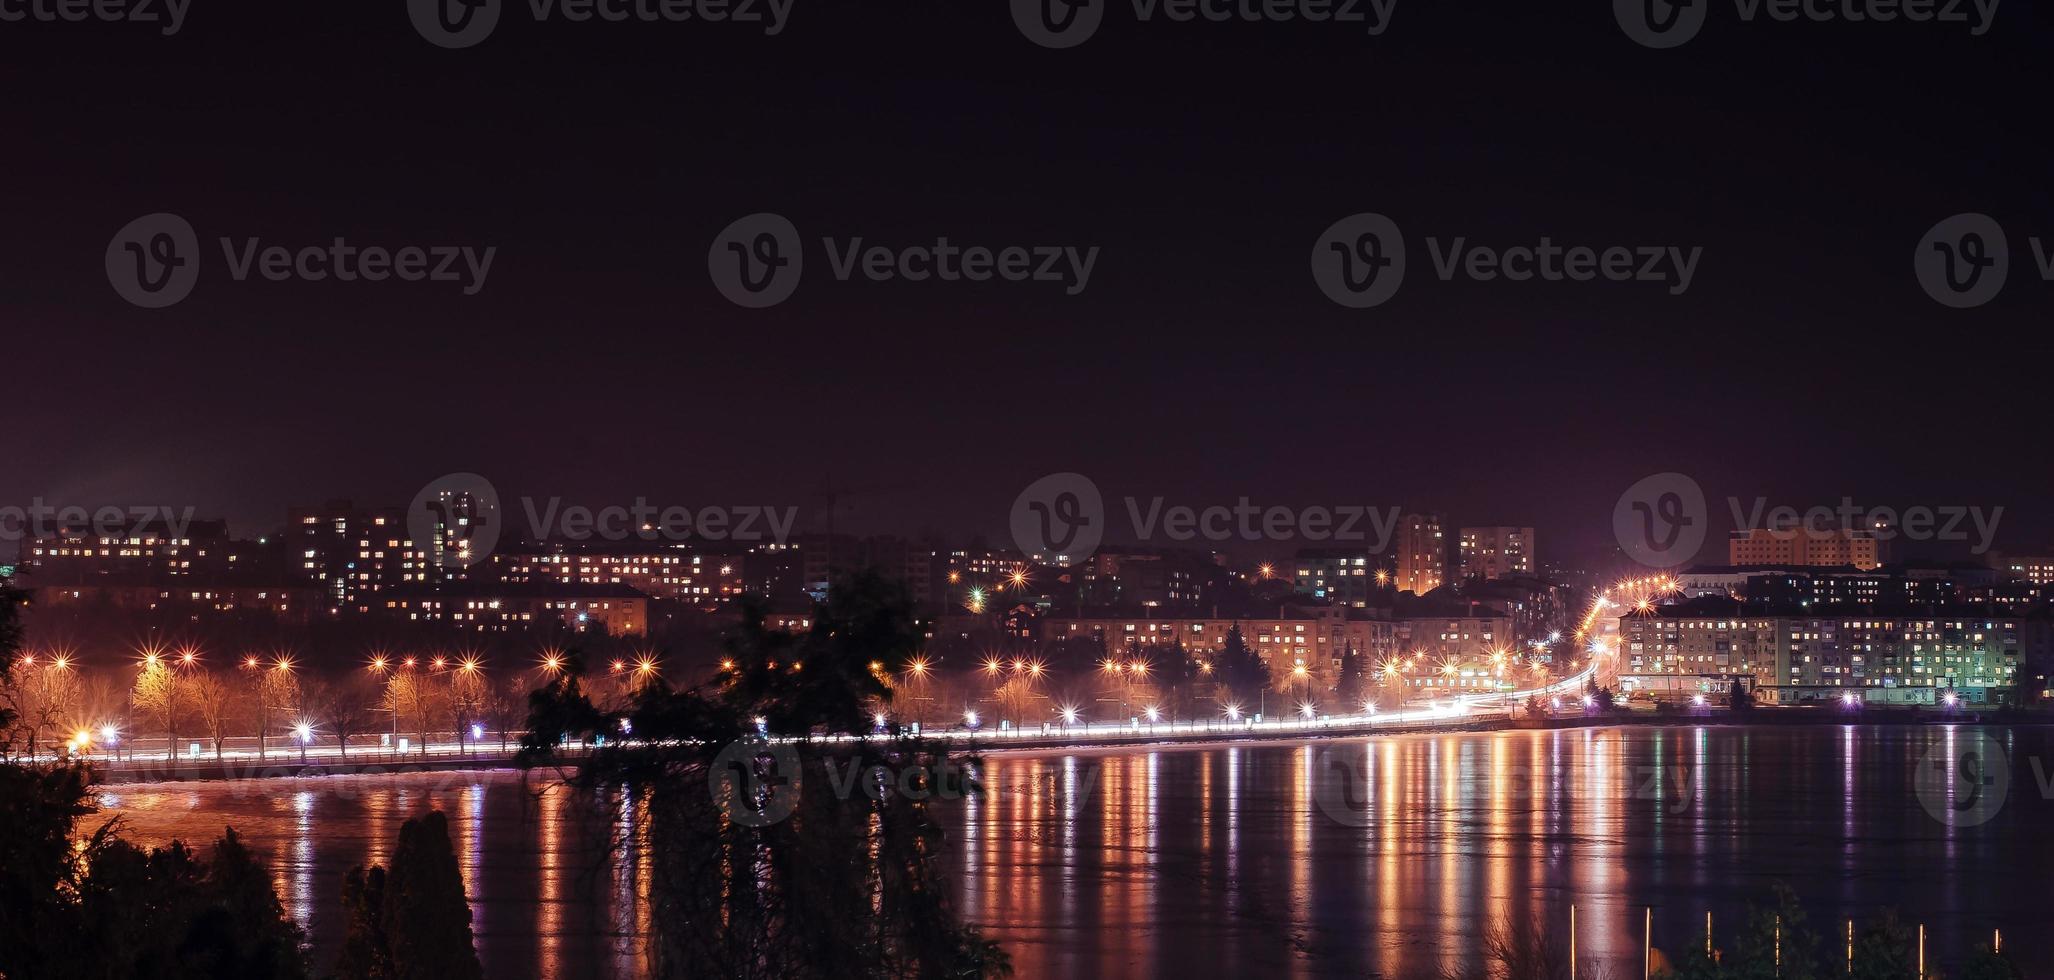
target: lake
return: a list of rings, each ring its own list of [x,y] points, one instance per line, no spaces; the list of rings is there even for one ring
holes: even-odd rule
[[[985,796],[942,804],[958,910],[1009,949],[1020,976],[1430,976],[1473,962],[1491,922],[1537,916],[1565,937],[1573,903],[1583,961],[1608,960],[1637,977],[1644,917],[1651,908],[1654,946],[1676,949],[1700,934],[1708,911],[1722,939],[1778,880],[1796,887],[1819,931],[1837,936],[1841,921],[1892,906],[1927,929],[1934,962],[1952,962],[1999,927],[2029,974],[2054,973],[2054,958],[2032,933],[2054,868],[2054,809],[2047,792],[2054,728],[1775,725],[1588,728],[1015,753],[984,759]],[[540,773],[484,772],[103,787],[102,802],[140,842],[210,842],[233,824],[270,863],[289,911],[307,926],[325,970],[341,937],[336,898],[349,867],[389,859],[400,822],[430,805],[448,812],[489,976],[636,976],[641,968],[642,870],[634,859],[608,860],[600,843],[613,828]]]

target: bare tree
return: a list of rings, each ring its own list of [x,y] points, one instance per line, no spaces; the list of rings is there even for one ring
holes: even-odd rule
[[[178,713],[186,708],[181,702],[187,686],[186,680],[176,668],[161,660],[146,661],[135,682],[130,695],[131,703],[138,712],[156,718],[167,737],[167,759],[176,760]]]
[[[433,686],[428,678],[412,668],[393,672],[386,685],[386,708],[395,712],[395,717],[410,719],[415,727],[419,742],[419,751],[425,757],[427,750],[428,721],[438,699],[432,693]]]
[[[527,714],[530,685],[523,675],[517,673],[510,676],[489,694],[483,706],[483,716],[487,724],[498,733],[501,751],[509,748],[508,733],[523,727]]]
[[[191,693],[203,728],[212,742],[217,762],[222,759],[225,740],[234,730],[245,727],[249,713],[246,698],[234,686],[210,671],[200,670],[194,673],[189,681]]]
[[[31,756],[36,750],[36,745],[50,732],[48,741],[54,745],[77,726],[84,682],[82,673],[66,654],[49,655],[25,657],[12,673],[10,705],[17,715],[17,724],[25,730]]]
[[[258,668],[255,686],[255,722],[258,735],[260,758],[268,758],[268,738],[274,717],[293,719],[299,712],[303,697],[300,681],[289,667],[275,665],[267,668]]]
[[[315,719],[336,739],[341,757],[347,759],[348,738],[369,731],[374,719],[374,708],[380,694],[366,679],[354,675],[338,680],[317,680],[309,682],[307,699]]]

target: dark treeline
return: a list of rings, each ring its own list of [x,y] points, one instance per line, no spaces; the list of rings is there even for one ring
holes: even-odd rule
[[[221,980],[293,980],[319,975],[344,980],[471,980],[482,976],[469,932],[470,913],[443,814],[431,812],[404,825],[391,867],[359,868],[334,885],[335,900],[344,903],[352,921],[349,939],[330,974],[315,971],[301,929],[284,913],[268,870],[231,827],[203,855],[182,841],[147,850],[123,838],[118,819],[87,826],[97,814],[86,765],[26,763],[27,747],[9,701],[0,703],[0,838],[0,977],[46,980]],[[22,593],[0,585],[0,688],[14,687],[22,634]]]
[[[903,588],[869,575],[838,583],[807,633],[773,630],[752,602],[721,652],[730,665],[704,684],[676,687],[655,671],[615,684],[611,664],[591,670],[593,643],[574,642],[542,688],[526,699],[524,761],[568,782],[595,806],[636,806],[633,836],[612,843],[638,852],[651,870],[649,960],[663,977],[981,977],[1009,973],[1005,953],[956,918],[945,896],[942,831],[927,812],[928,800],[945,795],[950,773],[974,773],[975,761],[894,729],[875,739],[844,742],[770,742],[754,733],[867,732],[896,695],[888,663],[906,663],[924,643]],[[403,826],[391,866],[353,869],[330,893],[348,919],[341,949],[314,952],[280,905],[267,870],[230,828],[204,858],[181,842],[148,852],[123,839],[118,820],[89,828],[94,812],[86,763],[27,762],[20,719],[0,707],[0,816],[16,833],[0,836],[0,977],[209,977],[463,980],[480,976],[459,872],[442,815],[432,812]],[[0,593],[0,687],[16,689],[23,595]],[[553,768],[552,751],[571,740],[603,746],[575,771]],[[841,775],[853,780],[841,793],[827,791]],[[788,753],[785,768],[762,768]]]

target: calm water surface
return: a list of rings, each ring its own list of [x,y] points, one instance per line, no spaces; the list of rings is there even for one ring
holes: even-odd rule
[[[1655,944],[1679,949],[1701,930],[1707,910],[1730,925],[1777,880],[1796,886],[1817,924],[1893,906],[1928,929],[1934,958],[1949,962],[2000,927],[2031,975],[2054,975],[2054,949],[2042,941],[2045,893],[2054,876],[2054,808],[2042,786],[2054,769],[2054,729],[1983,728],[2009,755],[2009,792],[1986,823],[1930,815],[1913,780],[1936,759],[1957,758],[1976,728],[1682,727],[1396,736],[1343,740],[1012,754],[984,760],[985,797],[944,805],[959,910],[1008,947],[1020,976],[1427,976],[1473,961],[1479,938],[1493,919],[1538,915],[1564,931],[1574,902],[1582,953],[1637,967],[1643,909],[1653,907]],[[401,821],[431,805],[449,813],[483,958],[491,976],[635,976],[639,970],[643,870],[633,855],[609,859],[599,844],[615,827],[536,774],[464,773],[107,788],[102,800],[140,842],[211,841],[230,823],[270,859],[289,910],[308,927],[324,969],[341,937],[336,898],[349,867],[388,859]]]

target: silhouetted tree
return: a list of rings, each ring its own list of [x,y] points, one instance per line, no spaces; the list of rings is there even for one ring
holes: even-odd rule
[[[1754,706],[1754,698],[1752,692],[1747,689],[1740,678],[1736,677],[1732,682],[1729,692],[1729,706],[1736,712],[1745,712],[1751,710]]]
[[[1786,884],[1778,883],[1773,887],[1773,904],[1750,906],[1744,927],[1732,945],[1732,953],[1727,962],[1730,975],[1737,980],[1766,980],[1771,977],[1791,980],[1818,980],[1823,977],[1819,965],[1820,938],[1809,926],[1807,917],[1794,892]]]
[[[1978,945],[1964,964],[1961,973],[1961,980],[2023,980],[2025,973],[2004,954],[1987,945]]]
[[[802,638],[763,629],[761,610],[750,604],[727,652],[736,665],[708,689],[677,690],[651,683],[621,712],[602,711],[583,693],[583,663],[575,658],[553,684],[531,696],[531,716],[520,759],[530,765],[549,764],[558,745],[632,727],[633,741],[609,741],[580,761],[571,785],[595,798],[626,788],[638,808],[634,834],[612,842],[650,862],[651,972],[658,977],[807,978],[850,977],[981,977],[1008,972],[1003,952],[953,916],[937,859],[943,834],[928,812],[927,798],[956,788],[975,791],[942,744],[894,733],[872,738],[830,741],[754,739],[758,721],[772,734],[869,734],[869,707],[894,695],[882,675],[914,652],[920,639],[904,589],[866,572],[838,580]]]
[[[1889,909],[1879,918],[1862,929],[1856,939],[1850,975],[1858,980],[1896,980],[1916,976],[1917,970],[1912,930],[1901,921],[1894,909]]]
[[[1253,700],[1261,693],[1272,689],[1272,678],[1268,667],[1248,645],[1237,622],[1230,627],[1215,663],[1215,673],[1219,680],[1235,697],[1245,701]]]
[[[343,908],[348,921],[335,972],[336,980],[388,980],[394,976],[390,942],[384,929],[382,912],[384,904],[386,873],[382,866],[355,867],[344,877]]]
[[[1358,707],[1368,699],[1369,692],[1367,682],[1368,672],[1365,654],[1358,651],[1350,644],[1345,649],[1341,659],[1337,684],[1337,694],[1344,705]]]
[[[345,877],[343,897],[349,924],[337,967],[337,980],[479,980],[483,973],[474,948],[470,910],[464,894],[461,873],[450,843],[446,816],[440,811],[432,810],[403,824],[390,870],[377,866],[355,868]]]

